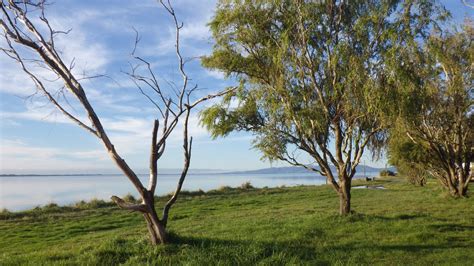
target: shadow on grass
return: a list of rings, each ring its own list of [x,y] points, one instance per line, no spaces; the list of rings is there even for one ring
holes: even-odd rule
[[[470,231],[474,231],[474,225],[464,225],[454,224],[450,223],[452,224],[441,224],[433,225],[431,226],[439,232],[455,232]]]
[[[408,221],[416,219],[422,219],[430,216],[426,214],[404,214],[392,216],[388,216],[368,214],[361,213],[354,211],[351,214],[344,216],[337,215],[335,214],[327,217],[327,219],[340,222],[375,222],[379,221],[384,222]]]
[[[317,265],[326,265],[330,263],[320,257],[322,257],[311,244],[304,241],[277,241],[273,242],[244,240],[232,240],[209,238],[199,238],[176,235],[177,234],[170,234],[171,241],[173,245],[186,246],[192,249],[200,250],[205,254],[212,254],[217,259],[223,261],[229,261],[245,263],[265,262],[274,263],[288,261],[288,258],[293,258],[301,262],[310,262]],[[323,234],[320,231],[316,232],[312,230],[311,234],[316,235]],[[214,255],[219,254],[218,257]]]
[[[330,264],[335,257],[339,262],[350,261],[357,257],[358,263],[370,263],[372,258],[364,256],[365,252],[376,253],[382,253],[389,256],[400,252],[418,254],[423,254],[457,248],[466,248],[469,244],[447,242],[436,244],[415,244],[411,243],[403,244],[377,244],[371,245],[366,243],[354,242],[323,247],[317,247],[307,239],[291,241],[277,241],[273,242],[252,240],[233,240],[182,236],[171,233],[170,238],[171,243],[164,246],[152,247],[144,240],[139,243],[127,240],[118,239],[108,245],[106,249],[97,250],[94,254],[94,261],[103,265],[122,263],[130,263],[167,264],[172,263],[197,265],[202,264],[225,264],[250,265],[257,264],[272,265],[295,264],[326,265]],[[313,232],[316,236],[321,233]]]
[[[229,265],[253,265],[257,263],[267,265],[303,264],[318,265],[328,265],[330,262],[322,258],[322,254],[317,252],[314,247],[301,241],[283,242],[274,242],[243,240],[231,240],[207,238],[201,238],[182,236],[170,233],[170,243],[163,246],[152,247],[145,239],[139,242],[121,239],[116,239],[108,243],[99,249],[94,251],[90,263],[101,265],[110,265],[127,263],[134,264],[168,265],[169,264],[214,265],[218,264]]]
[[[469,247],[469,244],[439,243],[441,244],[400,244],[368,245],[362,245],[359,243],[351,243],[349,244],[335,246],[331,248],[333,251],[346,252],[351,252],[359,250],[366,250],[386,252],[395,251],[400,251],[414,253],[418,253],[422,254],[428,251],[430,252],[434,252],[437,250],[444,250],[456,248],[464,248]]]
[[[390,216],[380,216],[374,215],[370,217],[372,217],[379,220],[386,221],[400,221],[412,220],[420,218],[425,218],[429,216],[425,214],[400,214],[402,215]]]

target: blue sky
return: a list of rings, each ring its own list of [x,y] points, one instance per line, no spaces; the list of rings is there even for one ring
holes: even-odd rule
[[[127,71],[135,36],[134,27],[140,32],[141,40],[137,50],[139,55],[149,60],[162,80],[174,81],[179,79],[174,50],[174,33],[171,19],[155,0],[135,1],[109,0],[93,1],[60,0],[48,8],[47,15],[54,27],[63,30],[72,29],[70,34],[57,40],[57,45],[61,48],[64,59],[68,62],[75,58],[75,73],[105,74],[111,77],[87,81],[83,84],[93,105],[100,116],[118,151],[134,169],[146,169],[151,128],[156,111],[137,90],[122,71]],[[38,96],[28,97],[34,92],[33,85],[14,63],[0,54],[0,173],[51,172],[78,172],[111,171],[115,168],[101,144],[96,138],[70,122]],[[191,134],[195,137],[191,168],[220,169],[251,169],[269,167],[270,163],[261,161],[259,152],[251,148],[252,135],[241,133],[233,134],[223,139],[212,140],[204,129],[199,127],[196,114],[191,119]],[[173,4],[179,17],[184,23],[182,34],[182,51],[186,57],[196,57],[209,54],[212,47],[212,40],[206,24],[212,16],[216,1],[210,0],[175,0]],[[190,76],[199,87],[202,94],[220,90],[233,84],[220,73],[203,69],[197,59],[187,66]],[[171,137],[166,153],[159,166],[165,168],[179,168],[182,164],[180,133],[178,128],[177,135]],[[460,22],[468,15],[472,16],[474,10],[463,6],[461,0],[442,1],[453,14],[455,21]],[[384,159],[374,163],[366,156],[367,165],[385,166]],[[53,81],[49,86],[58,87]],[[272,164],[280,166],[285,164]]]

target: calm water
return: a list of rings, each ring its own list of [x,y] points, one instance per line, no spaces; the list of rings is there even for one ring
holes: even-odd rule
[[[9,210],[22,210],[53,202],[63,205],[70,204],[82,200],[88,200],[95,198],[108,200],[113,195],[123,196],[129,193],[137,195],[132,185],[124,176],[116,175],[92,175],[90,176],[32,176],[0,177],[0,209],[6,208]],[[248,181],[255,187],[268,187],[304,185],[316,185],[325,184],[325,178],[310,173],[308,174],[254,174],[250,175],[240,174],[189,174],[186,179],[182,189],[191,191],[201,189],[206,191],[224,186],[236,187]],[[169,175],[162,175],[158,177],[157,195],[163,195],[168,193],[174,191],[179,176],[171,174]],[[139,177],[146,185],[148,182],[148,178],[145,174]]]

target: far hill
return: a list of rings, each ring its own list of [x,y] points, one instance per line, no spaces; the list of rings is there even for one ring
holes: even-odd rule
[[[259,169],[254,170],[242,171],[227,172],[224,174],[301,174],[314,173],[302,167],[292,166],[288,167],[275,167]],[[380,168],[365,166],[365,170],[367,173],[372,172],[379,172],[386,168]],[[364,165],[360,165],[356,167],[358,175],[359,174],[363,173],[364,169]],[[387,169],[391,171],[396,171],[395,167],[388,167]],[[334,174],[336,170],[334,166],[330,167]],[[319,166],[314,168],[319,169]]]

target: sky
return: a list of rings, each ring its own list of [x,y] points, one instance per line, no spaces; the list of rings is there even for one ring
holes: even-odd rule
[[[101,119],[117,150],[133,169],[143,171],[147,168],[150,137],[154,119],[158,112],[140,93],[124,73],[129,70],[130,54],[134,46],[135,29],[139,32],[140,40],[136,53],[150,61],[162,84],[172,81],[179,82],[179,72],[174,51],[174,31],[172,19],[156,1],[92,0],[77,1],[71,0],[61,0],[48,7],[46,14],[52,25],[59,30],[72,30],[67,36],[60,37],[56,43],[67,64],[74,60],[74,73],[78,75],[106,75],[107,77],[84,81],[83,85],[90,100]],[[2,54],[0,61],[0,174],[15,173],[26,173],[115,172],[116,168],[98,139],[69,121],[35,93],[32,83],[14,62]],[[196,169],[242,170],[287,165],[260,160],[261,154],[252,147],[252,135],[245,133],[237,133],[213,141],[205,129],[199,126],[197,111],[190,118],[190,133],[194,138],[191,168]],[[212,50],[212,39],[207,24],[213,16],[216,0],[176,0],[172,2],[178,17],[184,24],[181,34],[182,51],[185,57],[194,58],[210,54]],[[219,91],[234,84],[232,80],[227,80],[222,73],[201,68],[198,58],[187,65],[187,70],[192,82],[199,85],[198,95]],[[178,127],[176,134],[170,137],[166,152],[157,165],[162,168],[179,168],[183,165],[181,131]],[[463,6],[461,0],[443,0],[443,4],[451,11],[456,22],[460,22],[467,16],[472,16],[474,10]],[[387,160],[372,161],[366,154],[362,161],[368,165],[384,167]],[[53,88],[60,88],[56,81],[47,85]],[[47,78],[49,74],[38,70],[40,74]],[[74,114],[84,117],[78,108]],[[212,101],[203,106],[210,105]]]

